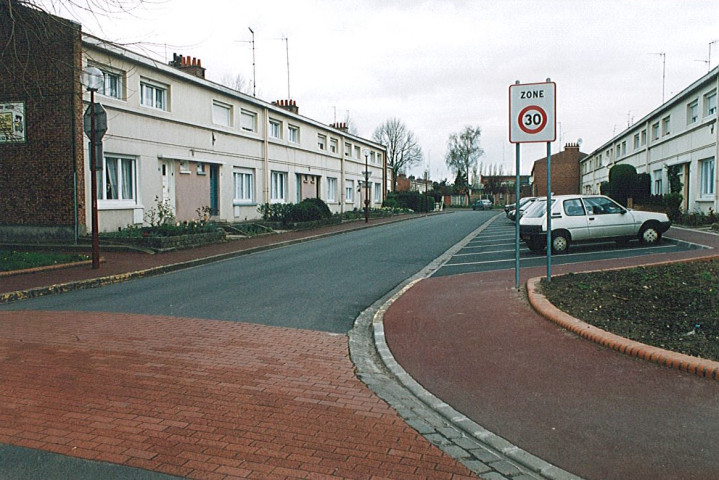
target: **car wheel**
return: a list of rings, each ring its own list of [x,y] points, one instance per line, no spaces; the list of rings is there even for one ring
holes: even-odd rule
[[[561,254],[566,253],[569,247],[570,241],[567,232],[559,232],[553,234],[552,239],[552,252],[557,254]]]
[[[658,243],[661,238],[661,235],[654,225],[649,225],[641,229],[639,236],[640,242],[646,245],[652,245]]]

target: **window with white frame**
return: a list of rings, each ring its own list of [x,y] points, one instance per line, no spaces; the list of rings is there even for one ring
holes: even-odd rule
[[[102,200],[127,201],[134,201],[136,198],[136,184],[135,177],[136,173],[135,159],[133,158],[114,156],[105,156],[103,169],[101,178],[98,182],[98,199]]]
[[[377,164],[382,165],[382,155],[381,153],[377,153],[376,157],[377,161]]]
[[[269,137],[276,139],[281,139],[282,127],[282,122],[277,120],[271,119],[269,121]]]
[[[337,178],[331,177],[327,177],[327,202],[337,202]]]
[[[182,160],[179,162],[180,166],[180,173],[191,173],[190,166],[190,162],[187,160]]]
[[[197,165],[197,174],[200,175],[205,175],[206,173],[205,164],[201,162],[198,162]]]
[[[319,151],[320,150],[325,150],[326,148],[326,141],[327,139],[325,135],[319,134],[318,135],[317,143]]]
[[[257,117],[255,113],[247,110],[242,109],[241,112],[241,126],[242,130],[252,132],[256,132],[257,129],[256,124],[257,126],[256,119]]]
[[[634,135],[633,140],[633,147],[635,150],[639,148],[639,135],[638,133]]]
[[[270,201],[277,203],[281,203],[286,202],[287,194],[287,173],[283,172],[271,171],[271,190]]]
[[[359,159],[361,159],[361,150],[360,146],[354,146],[354,158]]]
[[[714,188],[715,166],[715,161],[713,157],[712,158],[699,161],[700,167],[700,193],[701,197],[708,197],[713,198],[715,190]]]
[[[232,108],[230,105],[217,101],[213,101],[212,108],[212,120],[214,124],[230,127],[232,124]]]
[[[344,154],[346,157],[350,157],[351,155],[352,147],[350,143],[345,143],[345,149]]]
[[[687,105],[687,124],[689,125],[697,122],[699,117],[698,100],[695,100]]]
[[[143,106],[160,110],[167,111],[168,107],[167,101],[168,95],[168,89],[167,85],[163,85],[156,83],[152,83],[146,80],[142,80],[140,85],[141,91],[141,96],[140,101]]]
[[[124,99],[124,76],[122,73],[108,70],[104,67],[98,67],[102,71],[103,77],[103,84],[98,91],[99,94],[109,97],[120,99]]]
[[[345,185],[345,202],[350,203],[354,201],[354,181],[352,180],[346,180]]]
[[[330,141],[330,152],[335,153],[337,153],[338,149],[338,140],[333,138],[331,138]]]
[[[297,126],[292,125],[288,125],[288,141],[292,143],[299,143],[300,141],[300,128]]]
[[[662,119],[662,135],[665,136],[670,134],[671,118],[672,117],[668,116]]]
[[[652,139],[655,140],[659,139],[660,133],[659,126],[659,122],[652,124]]]
[[[375,152],[373,151],[371,151],[369,157],[369,161],[371,164],[375,164],[376,160]]]
[[[647,143],[647,133],[646,129],[645,129],[641,131],[641,139],[640,144],[641,146],[645,146]]]
[[[379,183],[374,183],[374,202],[377,203],[381,202],[381,184]]]
[[[254,200],[254,171],[247,169],[235,169],[233,172],[234,194],[233,202],[235,205],[242,204],[251,204]]]
[[[704,116],[708,116],[716,113],[717,105],[717,93],[715,89],[704,96]]]
[[[661,169],[653,170],[653,195],[663,195],[663,173]]]

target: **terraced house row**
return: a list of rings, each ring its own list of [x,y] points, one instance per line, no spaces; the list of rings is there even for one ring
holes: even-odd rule
[[[677,168],[682,185],[683,211],[709,213],[710,209],[716,213],[719,209],[719,175],[716,164],[719,153],[719,129],[717,125],[717,92],[719,88],[719,67],[716,67],[656,109],[610,140],[580,161],[581,188],[583,193],[599,193],[600,184],[608,179],[609,168],[618,163],[634,165],[638,173],[648,173],[651,177],[651,194],[661,195],[669,192],[668,167]]]
[[[169,206],[178,221],[193,220],[207,213],[217,220],[238,221],[259,218],[258,206],[267,203],[295,203],[310,197],[322,198],[334,212],[363,208],[367,191],[371,207],[380,207],[387,191],[386,147],[348,132],[345,124],[326,125],[300,115],[295,100],[267,102],[208,80],[200,60],[175,54],[168,64],[84,33],[76,23],[22,8],[10,13],[5,1],[0,8],[0,43],[13,46],[3,50],[0,78],[0,190],[4,204],[0,212],[0,240],[67,239],[90,230],[90,167],[87,137],[83,135],[83,116],[91,97],[80,79],[89,66],[99,69],[103,79],[93,98],[105,108],[108,126],[98,164],[98,203],[100,232],[147,223],[147,214],[161,202]],[[368,170],[369,189],[362,183]]]

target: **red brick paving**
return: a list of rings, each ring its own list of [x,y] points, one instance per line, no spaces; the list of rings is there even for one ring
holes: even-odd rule
[[[0,312],[0,443],[44,450],[81,458],[109,462],[197,479],[268,478],[356,478],[451,479],[475,478],[466,468],[422,438],[354,376],[346,336],[229,322],[122,314],[30,311],[26,312]]]

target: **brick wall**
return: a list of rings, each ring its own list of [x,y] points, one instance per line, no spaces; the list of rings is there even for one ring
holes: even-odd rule
[[[551,155],[551,177],[552,191],[553,195],[576,194],[580,193],[580,168],[579,161],[587,155],[580,152],[578,144],[567,144],[562,152]],[[532,196],[546,196],[547,192],[547,180],[546,157],[534,162],[532,173],[533,177],[532,192]]]
[[[18,6],[12,2],[0,2],[0,102],[25,102],[26,142],[0,144],[0,241],[68,239],[74,237],[75,223],[75,173],[77,176],[77,220],[81,234],[85,229],[82,111],[82,90],[79,79],[81,68],[81,35],[80,26],[72,22]]]

